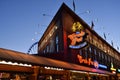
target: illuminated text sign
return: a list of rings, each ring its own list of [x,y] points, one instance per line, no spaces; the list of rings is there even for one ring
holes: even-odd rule
[[[77,55],[77,57],[80,63],[89,64],[87,65],[92,65],[96,68],[102,67],[101,68],[107,69],[107,66],[106,66],[102,64],[100,64],[96,61],[92,61],[91,58],[85,59],[81,56],[79,55]]]
[[[96,61],[92,61],[91,58],[88,58],[88,60],[83,58],[82,56],[78,55],[77,56],[77,57],[80,63],[84,63],[90,65],[92,65],[96,68],[100,67],[99,66],[98,62]]]

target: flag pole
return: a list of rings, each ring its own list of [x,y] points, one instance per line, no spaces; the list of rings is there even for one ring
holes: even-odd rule
[[[75,13],[75,4],[74,0],[73,1],[73,10]]]
[[[91,23],[91,29],[93,30],[95,25],[94,24],[93,20]]]

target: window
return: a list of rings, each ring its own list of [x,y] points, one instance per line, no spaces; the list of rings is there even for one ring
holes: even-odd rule
[[[46,52],[49,52],[49,45],[47,45],[46,49],[47,47]]]
[[[50,41],[50,51],[51,53],[55,51],[54,40],[52,38]]]
[[[80,48],[79,53],[81,56],[82,54],[82,50]]]
[[[88,54],[87,49],[89,48],[85,48],[85,58],[89,57],[88,56]]]
[[[94,58],[96,61],[96,56],[97,52],[96,54],[96,48],[94,48]]]
[[[108,55],[104,54],[105,60],[105,65],[108,61],[107,56]]]
[[[89,52],[92,53],[92,47],[90,45],[89,50]]]
[[[59,42],[58,37],[57,35],[55,39],[56,45],[55,44],[56,48],[56,52],[60,51],[59,50],[58,40]]]

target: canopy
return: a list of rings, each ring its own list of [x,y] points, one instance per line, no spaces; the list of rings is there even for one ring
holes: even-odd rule
[[[108,74],[112,75],[113,74],[107,71],[93,68],[83,66],[71,63],[61,61],[53,59],[43,57],[39,56],[38,56],[27,54],[20,52],[9,50],[0,48],[0,60],[2,60],[14,62],[26,64],[30,64],[34,66],[47,66],[51,67],[60,68],[71,70],[85,71],[90,72],[100,73],[104,74]]]

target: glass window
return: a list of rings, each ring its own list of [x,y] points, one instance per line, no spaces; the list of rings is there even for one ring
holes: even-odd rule
[[[96,56],[97,52],[96,54],[96,49],[94,47],[94,53]]]
[[[107,60],[107,55],[104,54],[105,59],[105,63],[109,62]]]
[[[85,48],[85,58],[89,57],[88,56],[87,48]]]
[[[111,58],[111,63],[113,63],[113,58],[111,56],[110,60]]]
[[[45,49],[44,48],[43,53],[45,53]]]
[[[58,36],[56,36],[56,44],[58,44]]]
[[[58,37],[57,35],[55,40],[56,44],[56,50],[58,53],[59,49],[58,41]]]
[[[55,51],[54,40],[52,38],[50,41],[50,51],[51,53]]]
[[[49,52],[48,45],[46,47],[46,52]]]
[[[108,62],[110,62],[110,60],[109,55],[107,59],[108,59]]]
[[[91,45],[89,48],[89,52],[91,53],[92,52]]]
[[[81,56],[82,54],[82,50],[80,48],[79,53]]]
[[[96,49],[94,47],[94,53],[93,51],[94,55],[92,56],[94,56],[94,60],[96,60]]]
[[[91,53],[92,55],[92,50],[90,45],[88,48],[88,53],[90,58],[92,58]]]
[[[102,51],[101,55],[102,59],[104,59],[104,55]]]
[[[101,57],[100,52],[99,50],[98,53],[99,59]]]

